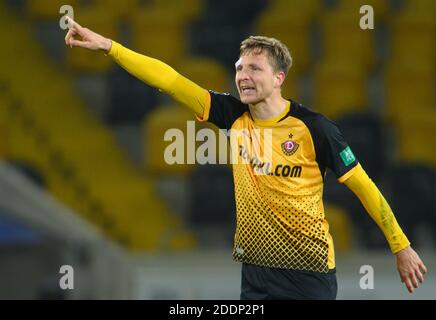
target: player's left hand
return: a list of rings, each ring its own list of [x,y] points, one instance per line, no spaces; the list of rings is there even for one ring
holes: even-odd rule
[[[424,274],[428,272],[426,267],[416,252],[409,246],[396,253],[397,261],[397,268],[401,278],[401,281],[404,282],[409,292],[413,293],[414,289],[419,287],[419,283],[423,283],[424,279]]]

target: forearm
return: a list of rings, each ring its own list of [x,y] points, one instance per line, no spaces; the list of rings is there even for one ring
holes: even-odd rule
[[[108,54],[122,67],[131,74],[149,85],[154,87],[170,95],[176,100],[192,109],[197,115],[202,115],[207,104],[210,103],[210,97],[208,91],[199,86],[181,75],[168,65],[158,60],[142,55],[124,47],[116,42],[112,41],[112,45]]]
[[[360,165],[359,167],[353,175],[344,182],[356,195],[358,197],[368,213],[377,224],[384,234],[390,246],[392,252],[395,253],[410,245],[410,243],[398,223],[388,203],[379,190]]]

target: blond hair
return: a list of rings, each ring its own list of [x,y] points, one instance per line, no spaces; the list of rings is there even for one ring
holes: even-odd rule
[[[283,71],[286,76],[292,64],[292,58],[290,53],[287,47],[280,41],[274,38],[262,36],[250,36],[250,37],[242,41],[240,47],[240,56],[251,53],[258,54],[262,53],[265,50],[267,53],[271,64],[275,72]]]

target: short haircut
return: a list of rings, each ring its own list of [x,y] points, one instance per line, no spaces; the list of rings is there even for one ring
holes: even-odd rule
[[[240,56],[251,53],[259,54],[266,51],[269,59],[274,71],[277,72],[281,71],[287,74],[292,64],[292,58],[290,53],[287,47],[280,41],[274,38],[262,36],[250,36],[250,37],[242,41],[240,47]]]

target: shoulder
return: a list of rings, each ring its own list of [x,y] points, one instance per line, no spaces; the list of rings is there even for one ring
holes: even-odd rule
[[[233,96],[228,93],[222,93],[211,91],[209,89],[210,99],[210,104],[209,121],[215,124],[220,128],[230,129],[235,121],[243,114],[248,110],[248,105],[244,104],[237,98]]]
[[[291,108],[290,115],[300,120],[308,127],[312,134],[323,135],[331,133],[335,133],[338,129],[337,124],[333,121],[323,114],[315,111],[295,101],[291,100]]]
[[[229,93],[217,92],[212,90],[208,90],[211,98],[211,102],[214,103],[225,104],[236,108],[243,109],[248,109],[248,105],[247,105],[243,103],[237,98]]]

